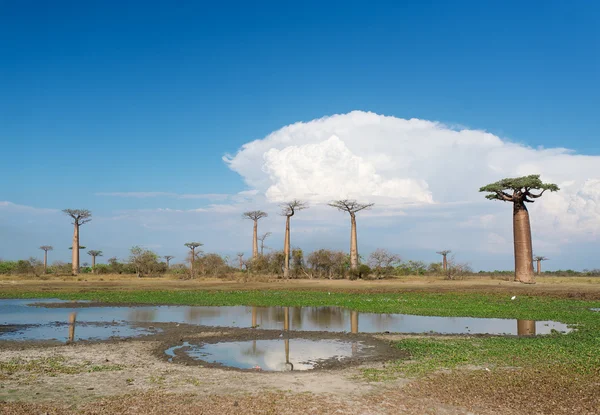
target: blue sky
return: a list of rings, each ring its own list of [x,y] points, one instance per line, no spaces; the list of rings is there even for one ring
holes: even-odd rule
[[[215,201],[168,196],[142,197],[101,196],[97,193],[134,192],[167,192],[181,194],[234,194],[252,188],[245,176],[223,162],[223,154],[235,154],[240,147],[293,123],[360,110],[401,118],[438,121],[452,127],[488,131],[503,139],[535,148],[569,148],[580,154],[600,156],[598,133],[598,100],[600,89],[600,5],[596,2],[533,1],[381,2],[260,2],[260,6],[246,2],[201,2],[131,1],[126,2],[26,1],[0,1],[0,139],[2,146],[0,201],[39,209],[88,208],[100,217],[117,217],[123,210],[204,208]],[[58,238],[54,228],[20,224],[16,213],[0,212],[0,257],[22,257],[33,255],[29,242],[39,243],[33,235],[47,232],[47,238]],[[139,243],[173,250],[184,236],[173,230],[148,234],[130,223],[129,235],[139,235]],[[94,243],[108,246],[114,234],[109,232]],[[404,247],[411,255],[426,258],[417,248]],[[126,256],[125,247],[114,247],[114,255]],[[495,265],[504,266],[509,256],[503,254]],[[580,180],[598,178],[600,173],[583,175]],[[308,251],[318,243],[306,237]],[[562,253],[579,245],[562,244]],[[332,237],[333,248],[344,238]],[[578,268],[600,266],[591,262]]]

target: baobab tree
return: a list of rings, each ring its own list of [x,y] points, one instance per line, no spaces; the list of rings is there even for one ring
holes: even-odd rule
[[[87,252],[92,258],[92,269],[93,273],[95,271],[96,257],[99,257],[103,255],[103,252],[99,250],[91,250]]]
[[[371,208],[374,204],[372,203],[367,204],[359,203],[355,200],[343,199],[345,200],[336,200],[329,203],[328,205],[342,211],[350,213],[351,223],[351,230],[350,253],[350,268],[354,270],[358,269],[358,255],[357,238],[356,217],[356,213],[362,210]]]
[[[73,219],[74,231],[72,245],[72,274],[76,276],[79,272],[79,227],[84,224],[90,222],[92,214],[91,211],[84,209],[64,209],[62,212],[69,216]]]
[[[40,246],[40,249],[44,251],[44,274],[48,273],[47,272],[47,257],[48,251],[54,250],[53,249],[53,247],[48,245],[43,245],[45,246]]]
[[[196,251],[195,253],[196,248],[200,247],[204,244],[197,242],[189,242],[184,244],[187,247],[191,250],[190,269],[190,271],[193,278],[194,274],[194,262],[196,258]]]
[[[443,271],[446,272],[447,270],[447,255],[453,251],[447,250],[442,250],[444,251],[439,251],[435,253],[442,255],[443,259]]]
[[[289,268],[291,248],[290,241],[290,220],[293,215],[298,211],[303,210],[308,208],[308,203],[295,199],[293,201],[287,202],[281,204],[281,215],[286,217],[286,226],[284,244],[284,278],[289,278]]]
[[[253,233],[253,243],[252,258],[255,259],[258,257],[258,235],[257,231],[258,225],[258,221],[263,218],[269,216],[266,212],[258,210],[256,211],[252,211],[244,212],[242,216],[245,219],[249,219],[253,220],[254,224]]]
[[[260,242],[260,255],[263,256],[264,254],[264,250],[265,246],[264,243],[265,239],[269,237],[272,233],[271,232],[267,232],[258,237],[258,239]]]
[[[175,257],[170,255],[166,255],[162,257],[165,259],[167,267],[167,269],[169,268],[169,264],[170,260],[174,258]]]
[[[240,271],[243,271],[243,259],[244,253],[242,252],[238,253],[237,254],[239,262],[239,267]]]
[[[494,183],[489,184],[480,188],[479,192],[488,192],[486,198],[492,200],[498,200],[513,203],[513,225],[514,245],[515,267],[515,280],[524,283],[535,283],[533,265],[533,256],[530,221],[528,211],[525,203],[533,203],[535,199],[541,197],[546,190],[553,192],[558,191],[559,187],[555,184],[549,183],[544,183],[539,179],[539,175],[531,175],[517,178],[507,178]],[[538,193],[532,193],[533,190],[542,190]]]
[[[541,262],[549,259],[549,258],[542,256],[535,256],[534,259],[537,263],[537,275],[540,275],[541,273]]]

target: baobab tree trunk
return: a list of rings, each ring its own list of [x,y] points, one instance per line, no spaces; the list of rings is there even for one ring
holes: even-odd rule
[[[527,208],[523,202],[515,202],[513,212],[514,253],[515,257],[515,280],[524,283],[535,283],[534,277],[533,260],[533,254],[530,222]]]
[[[47,272],[47,250],[44,250],[44,274],[48,273]]]
[[[443,256],[443,271],[446,272],[447,270],[447,256],[445,253]]]
[[[539,276],[541,273],[541,260],[537,260],[537,275]]]
[[[258,236],[257,232],[258,220],[254,220],[253,239],[253,259],[256,259],[258,256]]]
[[[79,272],[79,225],[76,223],[74,226],[74,231],[72,245],[72,274],[76,276]]]
[[[290,252],[290,216],[287,216],[286,219],[285,242],[284,240],[284,278],[289,278],[289,274]]]
[[[351,234],[350,257],[350,269],[354,270],[358,269],[358,257],[357,238],[356,219],[355,214],[351,213]]]
[[[351,333],[358,333],[358,311],[351,311]]]
[[[92,255],[92,270],[95,274],[95,268],[96,256],[94,255]]]
[[[536,325],[534,320],[517,320],[517,334],[520,336],[536,335]]]

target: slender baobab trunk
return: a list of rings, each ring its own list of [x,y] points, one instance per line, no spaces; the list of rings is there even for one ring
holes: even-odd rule
[[[170,259],[166,259],[166,264],[168,270],[169,267],[169,263]]]
[[[95,268],[96,256],[94,255],[92,255],[92,270],[95,274]]]
[[[539,276],[541,273],[541,260],[537,260],[537,275]]]
[[[528,211],[524,203],[514,202],[513,217],[514,249],[515,257],[515,280],[524,283],[534,283],[533,254],[530,223]]]
[[[253,239],[253,259],[256,259],[258,256],[258,233],[257,235],[258,220],[254,220]]]
[[[79,264],[79,225],[75,223],[74,227],[74,231],[72,245],[72,274],[77,275],[80,269]]]
[[[351,234],[350,257],[350,265],[352,270],[358,269],[358,257],[357,238],[356,219],[355,215],[351,213]]]
[[[284,240],[284,278],[289,278],[290,251],[290,216],[287,216],[286,219],[285,242]]]
[[[285,307],[284,310],[284,329],[285,331],[289,331],[290,327],[289,322],[290,324],[290,320],[289,307]]]
[[[47,272],[47,250],[44,250],[44,274],[48,273]]]
[[[253,306],[252,309],[252,327],[255,328],[257,327],[257,307]]]
[[[195,248],[192,248],[191,251],[192,255],[191,257],[190,270],[192,278],[194,277],[194,270],[195,252]]]
[[[443,271],[446,272],[447,270],[447,255],[443,255]]]

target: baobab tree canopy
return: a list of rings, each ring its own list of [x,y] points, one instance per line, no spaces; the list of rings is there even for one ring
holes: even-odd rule
[[[309,207],[307,202],[302,201],[295,199],[294,200],[280,204],[281,209],[281,215],[290,217],[294,215],[296,211],[307,209]]]
[[[487,199],[494,200],[508,201],[516,203],[531,202],[535,201],[530,199],[538,198],[547,190],[554,192],[560,190],[556,184],[548,183],[544,183],[540,180],[539,175],[530,175],[517,178],[507,178],[484,186],[479,189],[480,192],[490,192],[486,196]],[[531,193],[532,190],[541,190],[539,194]]]
[[[256,221],[268,216],[268,213],[258,210],[256,211],[252,211],[244,212],[242,216],[242,217],[246,219],[250,219]]]
[[[40,246],[40,249],[46,251],[46,252],[49,251],[53,250],[53,247],[48,245],[43,245],[45,246]]]
[[[536,261],[543,261],[548,260],[548,258],[544,256],[534,256],[533,260],[534,259]]]
[[[436,253],[441,255],[444,256],[445,256],[453,251],[449,250],[441,250],[443,251],[437,251]]]
[[[190,242],[183,244],[190,249],[195,250],[195,248],[197,248],[203,245],[202,243],[196,242]]]
[[[371,208],[375,204],[371,203],[364,204],[356,201],[357,200],[344,199],[342,200],[336,200],[329,203],[328,205],[349,213],[354,214],[359,211]]]
[[[99,250],[91,250],[87,252],[88,254],[89,255],[95,257],[102,256],[103,252]]]
[[[81,225],[87,223],[91,221],[92,214],[90,210],[84,209],[64,209],[62,212],[74,219],[73,225]]]

